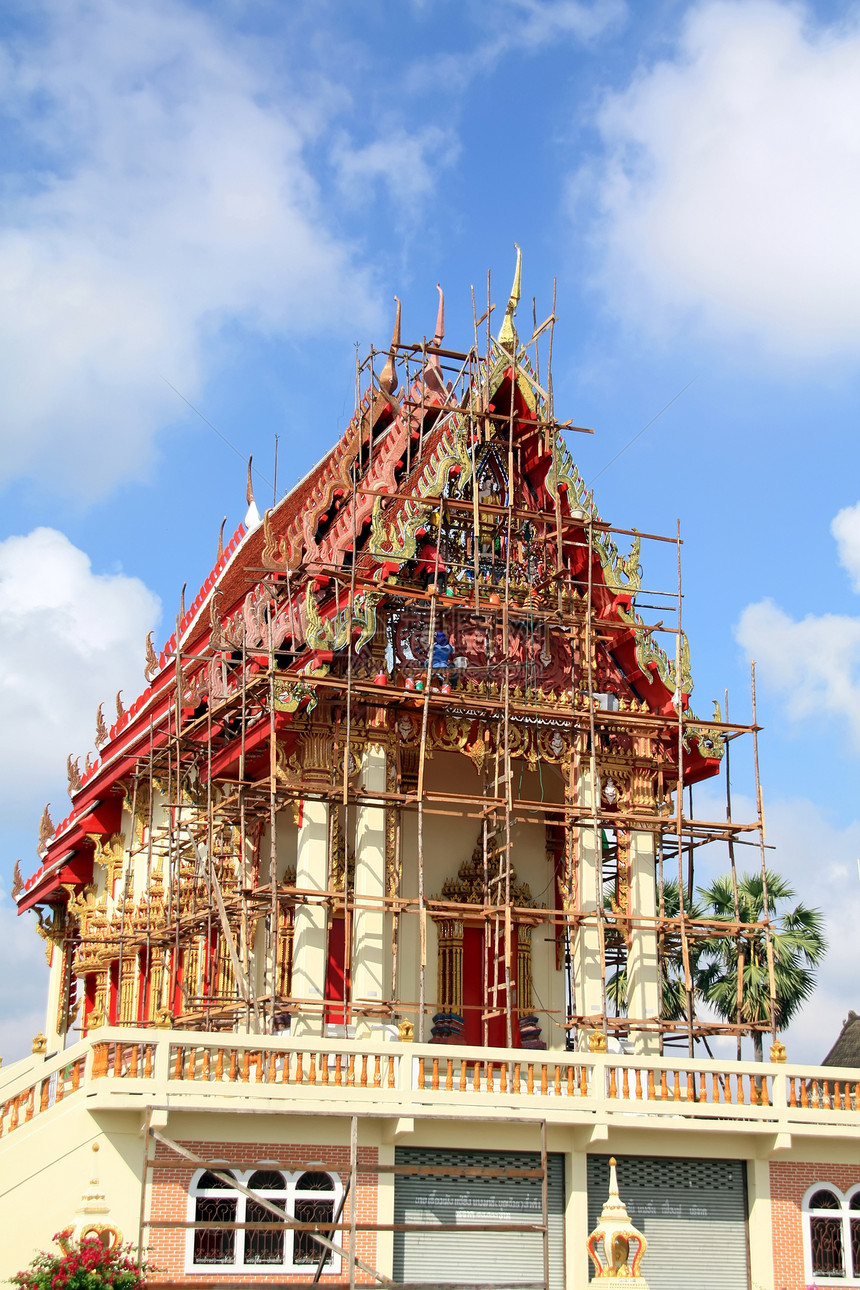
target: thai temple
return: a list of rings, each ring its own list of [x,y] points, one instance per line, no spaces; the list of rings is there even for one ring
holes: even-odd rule
[[[774,1022],[745,1008],[741,978],[736,1015],[722,1019],[700,1006],[690,972],[697,941],[715,932],[693,909],[693,856],[702,845],[764,857],[762,820],[696,819],[689,788],[724,776],[733,740],[756,741],[759,727],[697,708],[678,584],[656,591],[647,562],[680,569],[680,540],[605,523],[574,462],[583,429],[554,408],[551,363],[555,317],[521,335],[519,255],[508,305],[477,316],[465,350],[446,347],[442,293],[433,337],[402,342],[399,305],[391,344],[359,364],[361,399],[340,440],[286,496],[260,517],[249,481],[248,513],[166,642],[145,641],[145,687],[130,707],[99,708],[95,752],[68,760],[70,811],[59,824],[43,815],[37,863],[17,865],[13,896],[43,940],[51,974],[45,1022],[28,1058],[0,1069],[0,1278],[20,1270],[61,1231],[141,1248],[154,1290],[323,1285],[584,1288],[590,1280],[672,1290],[801,1290],[810,1285],[860,1286],[860,1069],[792,1065]],[[725,923],[738,945],[768,932],[768,924]],[[741,1037],[757,1039],[765,1061],[739,1060]]]

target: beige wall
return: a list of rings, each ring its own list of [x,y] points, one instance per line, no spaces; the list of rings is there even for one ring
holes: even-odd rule
[[[0,1279],[25,1267],[38,1249],[49,1248],[55,1232],[86,1219],[119,1227],[124,1239],[137,1243],[143,1154],[142,1109],[88,1112],[78,1094],[0,1139]],[[746,1160],[750,1203],[750,1253],[753,1290],[778,1290],[774,1283],[772,1179],[793,1179],[797,1170],[841,1182],[858,1179],[856,1141],[812,1134],[791,1141],[720,1122],[695,1128],[666,1121],[633,1127],[590,1128],[556,1123],[548,1125],[547,1149],[565,1156],[567,1286],[581,1290],[587,1285],[585,1168],[588,1152]],[[175,1140],[200,1146],[201,1151],[237,1161],[246,1147],[255,1158],[276,1159],[307,1147],[323,1165],[331,1148],[331,1166],[342,1170],[349,1139],[349,1114],[308,1115],[303,1107],[273,1115],[247,1107],[240,1112],[172,1111],[162,1131]],[[540,1147],[539,1118],[530,1123],[470,1118],[401,1119],[364,1112],[359,1117],[359,1147],[378,1150],[380,1163],[392,1163],[395,1145],[535,1151]],[[393,1214],[393,1179],[382,1174],[375,1222],[390,1222]],[[379,1237],[374,1254],[380,1271],[390,1274],[394,1238],[385,1233]],[[779,1220],[783,1231],[798,1229],[799,1218],[780,1191]],[[103,1195],[106,1212],[81,1213],[82,1198],[92,1192]]]
[[[58,1106],[0,1142],[0,1281],[26,1267],[39,1250],[53,1248],[52,1237],[60,1230],[87,1220],[119,1227],[125,1240],[138,1241],[139,1214],[143,1140],[139,1132],[139,1114],[109,1114],[95,1119],[79,1104]],[[107,1212],[80,1213],[85,1192],[104,1193]],[[94,1186],[90,1183],[95,1173],[99,1182]],[[99,1146],[98,1154],[92,1151],[94,1142]]]

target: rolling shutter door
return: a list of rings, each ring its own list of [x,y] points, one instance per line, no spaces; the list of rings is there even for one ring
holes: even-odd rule
[[[505,1169],[540,1169],[540,1154],[524,1152],[481,1152],[396,1148],[395,1165],[449,1167],[452,1173],[429,1176],[395,1174],[395,1223],[483,1224],[542,1223],[541,1179],[463,1177],[455,1171],[464,1168]],[[514,1284],[543,1283],[543,1233],[460,1231],[452,1232],[394,1232],[394,1278],[397,1282]],[[549,1268],[551,1290],[564,1290],[564,1176],[562,1155],[548,1155]]]
[[[619,1192],[635,1225],[642,1231],[649,1243],[641,1273],[651,1286],[659,1286],[661,1290],[688,1290],[692,1283],[699,1290],[749,1290],[747,1226],[746,1172],[744,1162],[707,1159],[686,1159],[621,1156],[617,1164]],[[608,1156],[589,1156],[587,1161],[589,1230],[594,1230],[608,1192],[609,1176]],[[589,1259],[591,1278],[594,1269]]]

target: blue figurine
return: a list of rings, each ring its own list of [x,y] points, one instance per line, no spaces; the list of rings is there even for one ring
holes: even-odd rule
[[[436,631],[435,641],[433,646],[431,664],[434,669],[448,669],[451,665],[453,650],[444,631]]]

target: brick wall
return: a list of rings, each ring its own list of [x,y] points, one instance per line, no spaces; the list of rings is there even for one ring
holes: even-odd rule
[[[245,1272],[211,1265],[194,1273],[186,1273],[187,1228],[148,1228],[148,1260],[160,1270],[151,1278],[155,1281],[178,1280],[190,1285],[217,1285],[223,1281],[234,1285],[245,1280],[286,1284],[311,1280],[314,1268],[295,1274],[263,1265],[249,1266]],[[291,1145],[254,1142],[238,1143],[193,1140],[179,1144],[206,1161],[225,1161],[239,1169],[248,1169],[263,1161],[276,1161],[301,1163],[320,1162],[326,1171],[339,1176],[343,1186],[349,1180],[349,1146]],[[150,1173],[150,1218],[153,1222],[188,1220],[188,1195],[192,1179],[199,1167],[184,1160],[160,1142],[155,1156],[156,1166]],[[357,1224],[377,1222],[377,1173],[361,1173],[362,1166],[375,1166],[379,1161],[376,1147],[359,1147],[356,1198]],[[356,1255],[372,1266],[376,1266],[376,1233],[358,1231],[356,1239]],[[348,1263],[344,1256],[340,1273],[324,1270],[320,1282],[347,1280]],[[356,1282],[374,1283],[370,1276],[357,1267]],[[348,1223],[350,1211],[348,1198],[341,1220]],[[342,1235],[344,1248],[348,1248],[349,1236],[348,1231]]]
[[[770,1163],[770,1177],[773,1235],[775,1290],[805,1290],[809,1284],[804,1271],[802,1201],[807,1190],[815,1183],[832,1183],[844,1193],[851,1187],[860,1183],[860,1165],[845,1165],[775,1161]],[[857,1285],[857,1281],[847,1280],[844,1285]]]

